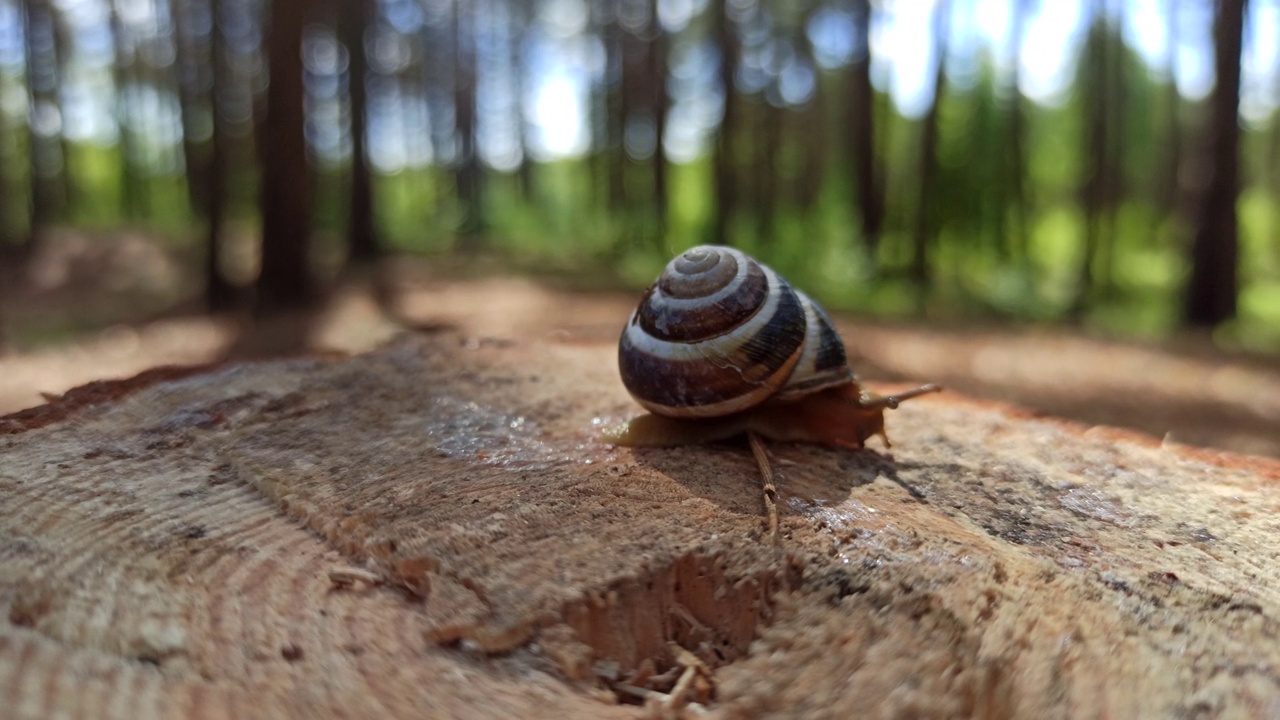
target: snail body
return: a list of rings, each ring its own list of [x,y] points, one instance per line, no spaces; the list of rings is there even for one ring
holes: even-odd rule
[[[607,439],[620,445],[669,446],[714,441],[749,432],[778,441],[803,441],[862,448],[868,438],[879,435],[887,445],[882,412],[908,398],[940,389],[930,384],[896,396],[882,397],[862,391],[847,361],[844,345],[824,309],[768,267],[732,247],[697,246],[674,258],[644,295],[624,329],[619,344],[619,367],[624,385],[635,400],[652,413],[606,431]]]

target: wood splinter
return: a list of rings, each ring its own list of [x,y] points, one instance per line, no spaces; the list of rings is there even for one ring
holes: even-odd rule
[[[691,701],[690,696],[694,695],[700,699],[708,699],[713,691],[713,685],[710,668],[694,653],[675,643],[669,643],[678,665],[684,668],[678,680],[666,699],[663,709],[670,714],[676,713],[685,708],[693,709],[694,705],[700,707],[699,703]]]
[[[747,435],[751,449],[761,472],[764,502],[768,518],[768,530],[771,541],[777,544],[779,540],[779,515],[777,505],[777,489],[771,464],[760,436],[754,432],[748,432]]]
[[[335,589],[349,589],[360,583],[368,588],[383,583],[382,577],[371,571],[361,568],[350,566],[341,566],[329,569],[328,576],[330,582]]]
[[[616,692],[640,699],[655,717],[666,718],[688,717],[689,712],[699,717],[705,714],[704,702],[712,696],[714,689],[711,668],[692,652],[674,642],[669,642],[668,646],[675,660],[675,666],[671,670],[679,669],[680,673],[670,691],[664,692],[624,682],[614,683],[610,686]]]

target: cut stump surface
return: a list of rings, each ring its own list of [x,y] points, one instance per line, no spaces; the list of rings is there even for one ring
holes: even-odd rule
[[[236,364],[104,386],[0,423],[0,718],[651,717],[656,713],[740,717],[1272,717],[1280,715],[1279,462],[1169,447],[1130,433],[1079,427],[948,394],[914,401],[887,415],[893,451],[769,445],[780,472],[781,545],[766,542],[758,474],[746,443],[659,450],[613,448],[597,441],[598,426],[638,412],[617,381],[612,343],[484,340],[442,334],[405,337],[364,356]]]

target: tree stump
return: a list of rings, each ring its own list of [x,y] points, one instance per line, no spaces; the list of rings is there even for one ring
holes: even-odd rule
[[[486,339],[440,333],[405,336],[372,353],[153,371],[130,381],[96,384],[0,422],[0,718],[517,717],[1262,717],[1280,714],[1278,462],[1167,446],[1133,433],[1086,428],[948,394],[911,402],[888,414],[890,449],[839,450],[799,445],[769,445],[780,476],[782,543],[767,543],[757,470],[745,443],[658,450],[616,449],[597,440],[598,425],[638,412],[617,381],[612,343]]]

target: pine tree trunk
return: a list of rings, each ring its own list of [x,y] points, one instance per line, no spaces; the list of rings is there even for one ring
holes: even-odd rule
[[[754,174],[755,199],[754,204],[757,217],[757,232],[763,248],[774,242],[775,222],[780,195],[778,185],[780,169],[779,162],[782,141],[783,109],[768,102],[761,102],[756,109],[758,113],[757,118],[760,130],[756,142],[757,156]]]
[[[340,31],[349,56],[348,80],[351,146],[351,180],[348,225],[348,255],[351,262],[362,264],[374,260],[379,253],[372,194],[371,170],[367,152],[367,78],[368,68],[365,38],[371,26],[372,14],[375,10],[372,0],[344,0]]]
[[[1245,0],[1223,0],[1219,5],[1214,31],[1217,80],[1210,102],[1211,119],[1209,124],[1210,172],[1198,225],[1190,252],[1191,272],[1184,309],[1184,320],[1190,326],[1211,327],[1234,317],[1237,310],[1238,221],[1235,209],[1239,193],[1239,125],[1238,116]]]
[[[115,48],[115,60],[111,67],[111,75],[115,83],[115,126],[120,136],[120,193],[125,217],[134,220],[141,219],[143,212],[143,192],[141,175],[138,171],[138,161],[142,153],[138,150],[138,116],[129,95],[129,86],[138,84],[138,58],[129,44],[128,30],[120,18],[119,6],[109,2],[111,15],[111,35]]]
[[[457,150],[454,171],[455,187],[462,214],[462,220],[458,230],[460,248],[466,251],[478,250],[482,244],[485,227],[482,192],[482,174],[477,144],[477,88],[476,9],[470,0],[455,0],[453,7],[453,30],[455,57],[454,98],[455,139]]]
[[[610,20],[606,28],[606,42],[608,57],[610,84],[607,88],[606,115],[608,146],[607,154],[608,172],[608,209],[614,212],[622,211],[627,205],[626,175],[629,162],[625,144],[626,127],[632,111],[629,87],[630,79],[627,64],[627,47],[629,35],[622,28],[615,16]]]
[[[212,62],[207,53],[199,53],[200,48],[207,48],[208,38],[193,37],[192,33],[200,24],[193,25],[190,19],[200,17],[196,0],[168,0],[169,11],[173,20],[174,36],[172,40],[176,51],[176,60],[169,69],[169,79],[177,92],[183,132],[182,151],[190,206],[194,213],[202,215],[208,207],[208,158],[210,151],[209,142],[197,141],[196,132],[202,112],[212,112],[208,93],[201,92],[213,70]]]
[[[652,180],[653,204],[659,229],[656,238],[660,245],[667,222],[668,202],[667,163],[663,143],[666,132],[667,115],[670,103],[666,89],[668,50],[668,42],[658,17],[658,0],[653,0],[650,10],[650,36],[647,50],[649,62],[648,70],[655,137],[655,145],[652,161]]]
[[[720,57],[719,72],[719,81],[724,94],[723,114],[715,141],[713,160],[715,191],[715,207],[709,241],[718,244],[729,243],[729,226],[737,206],[737,185],[734,165],[733,142],[737,126],[741,100],[736,90],[734,81],[738,62],[738,45],[735,29],[728,13],[727,4],[730,0],[716,0],[714,15],[716,42]]]
[[[1087,71],[1087,79],[1084,84],[1086,121],[1084,125],[1084,146],[1088,154],[1080,190],[1085,216],[1085,233],[1083,239],[1083,251],[1079,262],[1077,289],[1071,312],[1074,317],[1081,316],[1093,298],[1098,284],[1097,267],[1100,245],[1102,241],[1107,172],[1109,135],[1107,101],[1109,50],[1105,20],[1105,0],[1095,0],[1092,7],[1093,18],[1084,55]]]
[[[29,104],[28,133],[28,156],[31,193],[29,231],[22,251],[29,255],[35,251],[49,225],[66,208],[67,196],[62,177],[65,172],[63,149],[57,137],[42,132],[40,115],[57,107],[57,92],[59,77],[53,11],[48,0],[23,0],[22,5],[26,43],[26,78]]]
[[[857,206],[861,215],[862,242],[872,253],[878,247],[884,218],[884,200],[876,155],[875,107],[874,94],[870,78],[870,28],[872,9],[870,0],[856,0],[856,29],[855,58],[850,71],[850,91],[849,98],[851,145]]]
[[[524,29],[528,23],[531,9],[523,0],[512,0],[508,5],[509,21],[508,30],[511,46],[510,71],[512,75],[513,89],[519,131],[520,163],[517,169],[517,176],[522,199],[527,202],[536,202],[537,191],[534,162],[530,154],[531,118],[534,109],[526,97],[527,82],[526,73],[531,72],[524,59],[523,49]],[[594,131],[594,97],[589,101],[593,107],[587,111],[589,132]],[[593,152],[596,146],[592,143]]]
[[[303,0],[272,0],[268,44],[270,80],[266,100],[266,115],[261,121],[259,152],[261,170],[262,266],[257,285],[257,311],[261,314],[308,305],[313,299],[314,289],[309,267],[309,255],[314,189],[304,132],[305,121],[302,44],[308,4]]]
[[[202,212],[206,220],[205,289],[206,307],[213,312],[231,309],[235,300],[235,291],[221,267],[222,248],[224,243],[222,236],[226,205],[229,143],[224,112],[219,101],[221,93],[226,91],[231,82],[231,70],[223,36],[223,0],[208,0],[210,16],[209,59],[212,78],[208,99],[212,121],[210,145],[202,182],[206,190],[203,199],[207,202]]]
[[[1025,35],[1025,17],[1029,0],[1014,0],[1009,55],[1010,71],[1006,88],[1008,106],[1006,110],[1006,122],[1008,130],[1007,143],[1001,143],[1006,149],[1006,162],[1002,170],[1008,179],[1008,194],[998,209],[1002,220],[1010,209],[1006,203],[1012,206],[1012,226],[1002,244],[1008,258],[1018,263],[1025,263],[1027,254],[1029,209],[1025,181],[1027,166],[1025,140],[1026,129],[1024,101],[1020,90],[1020,68],[1021,48]]]
[[[12,162],[0,162],[0,260],[11,254],[18,241],[17,234],[17,221],[19,210],[15,188],[15,180],[11,174],[13,171]],[[0,110],[0,158],[12,157],[9,150],[12,139],[7,114]],[[0,97],[6,96],[8,91],[6,76],[0,72]]]
[[[1163,136],[1164,141],[1160,147],[1160,154],[1163,159],[1163,165],[1158,176],[1157,198],[1158,206],[1166,215],[1181,216],[1180,191],[1180,177],[1182,158],[1182,138],[1181,115],[1182,98],[1175,81],[1179,33],[1178,2],[1170,2],[1167,7],[1166,23],[1169,49],[1166,58],[1168,116],[1165,121]]]
[[[920,149],[919,192],[916,213],[916,221],[913,235],[911,277],[922,293],[927,287],[932,275],[929,260],[930,247],[935,244],[936,227],[934,221],[934,197],[938,166],[938,128],[941,103],[946,91],[947,14],[950,6],[949,0],[940,0],[934,9],[933,23],[935,44],[934,52],[936,62],[934,92],[929,108],[922,122]]]

